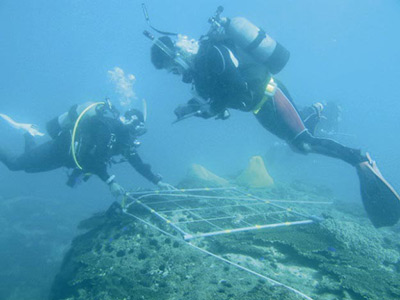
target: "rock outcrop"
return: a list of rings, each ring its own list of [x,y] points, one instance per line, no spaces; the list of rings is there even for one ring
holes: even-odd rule
[[[165,222],[160,222],[150,213],[139,206],[128,208],[129,212],[147,221],[148,225],[124,213],[116,202],[107,212],[85,222],[88,232],[76,238],[53,285],[51,300],[87,300],[102,299],[107,300],[166,299],[227,299],[255,300],[262,299],[302,299],[294,292],[279,286],[274,286],[262,279],[197,250],[189,245]],[[389,229],[375,230],[366,217],[348,214],[332,206],[316,205],[308,213],[323,215],[326,219],[321,223],[303,226],[294,226],[212,237],[191,241],[194,245],[301,291],[314,299],[340,299],[344,300],[365,299],[377,299],[394,300],[400,298],[400,243],[395,233]],[[249,190],[262,198],[280,199],[284,190],[285,199],[305,200],[300,211],[305,214],[310,203],[330,200],[318,189],[311,188],[307,190],[304,184],[299,191],[293,186],[278,186],[273,189]],[[153,225],[165,232],[154,229]]]

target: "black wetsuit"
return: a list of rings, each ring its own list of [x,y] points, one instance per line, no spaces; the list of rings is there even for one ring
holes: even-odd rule
[[[103,116],[94,116],[82,121],[77,132],[77,136],[75,140],[77,144],[76,151],[76,157],[78,162],[84,169],[77,168],[71,153],[71,134],[70,130],[64,130],[54,139],[40,145],[26,148],[24,153],[20,156],[14,157],[7,155],[4,151],[0,151],[0,159],[11,171],[18,171],[22,170],[31,173],[43,172],[53,170],[62,167],[73,168],[72,176],[69,180],[69,185],[73,185],[74,179],[81,174],[86,173],[94,174],[100,177],[104,182],[111,178],[107,170],[112,161],[112,157],[121,155],[143,176],[150,181],[156,184],[161,180],[160,176],[152,173],[150,165],[144,163],[138,154],[134,140],[129,133],[128,129],[117,119]]]
[[[196,90],[200,96],[208,101],[207,110],[203,111],[202,117],[207,118],[218,115],[227,108],[231,108],[253,113],[261,125],[275,135],[285,140],[296,150],[302,153],[314,152],[343,160],[352,165],[356,165],[361,162],[367,160],[358,150],[346,147],[332,140],[314,137],[306,128],[286,88],[279,84],[274,95],[269,97],[261,107],[257,107],[264,97],[265,88],[271,77],[267,66],[258,63],[241,50],[236,48],[229,41],[216,43],[207,40],[202,42],[198,53],[195,58],[195,70],[193,74],[193,82]]]

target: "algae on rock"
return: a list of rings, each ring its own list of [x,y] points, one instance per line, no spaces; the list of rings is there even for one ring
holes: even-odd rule
[[[273,286],[252,275],[188,247],[179,235],[175,235],[168,224],[160,222],[153,215],[136,208],[132,211],[171,235],[164,235],[149,226],[130,218],[115,204],[102,216],[97,216],[90,231],[76,239],[53,286],[52,300],[137,299],[211,299],[300,299],[297,295],[281,287]],[[390,231],[374,229],[370,224],[361,226],[353,215],[347,215],[331,206],[319,210],[326,216],[326,220],[319,224],[288,227],[212,237],[191,242],[224,258],[231,259],[242,266],[300,290],[314,299],[335,299],[350,300],[359,299],[394,300],[400,298],[399,252],[400,246]],[[329,200],[331,196],[321,194],[321,189],[307,190],[304,185],[298,190],[293,186],[286,189],[282,185],[279,189],[249,190],[252,194],[263,193],[272,198],[282,197],[284,189],[286,199]]]

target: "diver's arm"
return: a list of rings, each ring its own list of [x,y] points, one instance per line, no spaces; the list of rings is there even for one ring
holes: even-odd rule
[[[136,171],[148,180],[153,183],[156,184],[162,180],[161,176],[152,172],[151,167],[149,164],[144,163],[140,157],[135,149],[134,148],[129,150],[127,154],[124,155],[132,167],[134,167]]]
[[[98,164],[97,164],[91,168],[91,173],[95,174],[96,175],[105,183],[106,183],[109,188],[112,195],[117,198],[120,196],[123,196],[126,192],[124,188],[119,184],[117,182],[115,179],[115,175],[110,175],[107,170],[107,164],[105,163],[100,163]]]
[[[219,99],[212,98],[207,106],[204,106],[200,114],[200,116],[206,119],[213,117],[217,120],[217,119],[224,120],[229,119],[230,115],[228,108],[228,104],[224,101]]]
[[[91,167],[90,169],[90,173],[92,173],[98,176],[102,181],[107,183],[107,179],[108,181],[112,176],[108,173],[107,166],[105,163],[100,163],[96,165]]]
[[[220,119],[225,120],[230,116],[229,112],[223,104],[219,101],[210,101],[210,103],[204,103],[200,105],[192,105],[191,102],[194,99],[191,99],[187,104],[181,105],[176,108],[174,112],[177,117],[176,121],[180,121],[189,117],[193,117],[194,116],[203,118],[208,119],[212,117],[216,117],[216,119]]]
[[[99,169],[97,174],[103,182],[104,181],[108,186],[112,195],[117,198],[126,194],[125,190],[121,185],[117,183],[115,179],[116,175],[111,175],[111,177],[108,173],[105,165],[104,168]]]

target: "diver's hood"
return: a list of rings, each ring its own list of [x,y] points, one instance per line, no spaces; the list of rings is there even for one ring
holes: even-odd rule
[[[178,34],[178,39],[172,42],[175,44],[173,49],[167,45],[159,38],[153,40],[154,44],[166,54],[173,62],[181,67],[185,71],[182,73],[185,73],[192,69],[193,62],[193,58],[198,52],[199,48],[199,44],[197,40],[191,39],[184,35]]]

